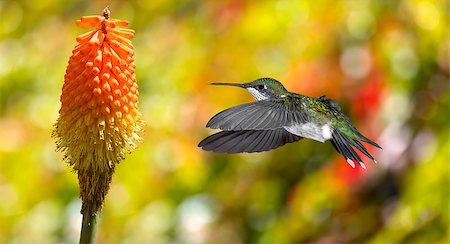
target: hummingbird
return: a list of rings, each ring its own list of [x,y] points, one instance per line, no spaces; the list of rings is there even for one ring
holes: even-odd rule
[[[376,163],[376,161],[361,142],[367,143],[382,150],[379,145],[362,135],[342,112],[337,102],[322,96],[314,98],[290,92],[278,81],[272,78],[260,78],[248,83],[228,83],[216,82],[210,84],[224,86],[233,86],[246,89],[257,101],[236,106],[222,111],[212,117],[207,123],[206,128],[218,129],[223,130],[207,137],[198,144],[203,150],[221,153],[250,153],[268,151],[304,138],[310,139],[324,143],[329,140],[337,152],[343,156],[351,167],[355,169],[355,162],[365,169],[365,164],[355,151],[357,149]]]

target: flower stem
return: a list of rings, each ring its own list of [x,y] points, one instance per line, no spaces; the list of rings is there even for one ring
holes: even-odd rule
[[[80,244],[88,244],[95,243],[95,239],[97,222],[97,213],[93,212],[93,201],[91,201],[87,206],[83,213],[81,214],[83,215],[81,231],[80,240]]]

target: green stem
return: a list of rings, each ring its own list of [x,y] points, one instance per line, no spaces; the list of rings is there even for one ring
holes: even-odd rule
[[[80,244],[90,244],[95,243],[95,239],[97,222],[97,214],[92,211],[93,202],[91,202],[87,207],[83,213],[82,225],[81,230],[80,240]]]

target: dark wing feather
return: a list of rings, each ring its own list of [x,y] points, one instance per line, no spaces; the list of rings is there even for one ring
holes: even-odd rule
[[[294,142],[303,138],[293,134],[283,129],[276,129],[274,130],[253,130],[231,131],[221,131],[206,138],[197,145],[207,151],[213,151],[219,153],[236,153],[247,152],[249,153],[266,151],[274,149],[288,143]]]
[[[306,123],[308,119],[307,115],[302,109],[303,106],[299,100],[294,98],[285,98],[287,99],[269,100],[259,101],[240,105],[222,111],[209,120],[206,127],[215,129],[219,129],[227,131],[250,130],[267,130],[278,129],[296,123]]]

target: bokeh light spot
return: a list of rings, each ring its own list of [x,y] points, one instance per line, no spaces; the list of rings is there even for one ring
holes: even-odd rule
[[[344,49],[340,59],[340,64],[342,69],[346,75],[352,78],[357,79],[361,79],[365,77],[369,72],[371,68],[371,59],[369,51],[365,48],[360,46],[349,47]]]
[[[437,8],[432,2],[428,1],[420,1],[415,7],[415,16],[417,24],[424,29],[431,30],[437,27],[439,23],[440,17],[440,13]]]

